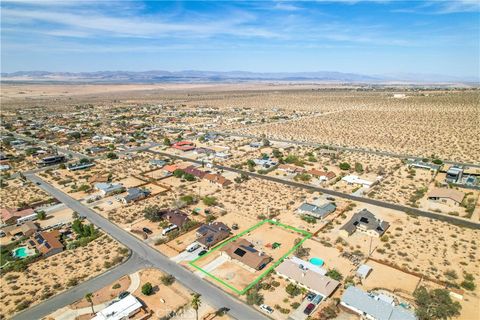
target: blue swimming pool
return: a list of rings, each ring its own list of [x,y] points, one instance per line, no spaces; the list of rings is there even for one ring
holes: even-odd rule
[[[20,247],[13,250],[13,256],[16,257],[23,259],[24,258],[29,256],[30,254],[30,253],[27,247]]]
[[[314,257],[315,258],[312,258],[308,261],[314,265],[319,266],[321,266],[325,263],[324,262],[322,259]]]

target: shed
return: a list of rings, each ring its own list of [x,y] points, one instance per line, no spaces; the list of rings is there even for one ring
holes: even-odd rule
[[[364,279],[366,279],[372,270],[373,270],[372,267],[369,266],[365,264],[362,264],[357,270],[356,274],[359,278]]]

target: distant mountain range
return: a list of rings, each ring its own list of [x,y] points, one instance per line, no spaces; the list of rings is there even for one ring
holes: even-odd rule
[[[418,83],[479,83],[479,79],[472,77],[459,77],[430,74],[410,74],[368,75],[327,71],[309,72],[293,72],[261,73],[241,71],[231,71],[225,72],[186,70],[173,72],[167,71],[112,71],[80,72],[76,73],[70,72],[24,71],[9,73],[1,73],[1,81],[8,82],[82,82],[109,83],[128,83],[183,82],[240,82],[263,81],[285,81],[294,82],[307,81],[351,83],[382,83],[395,82]]]

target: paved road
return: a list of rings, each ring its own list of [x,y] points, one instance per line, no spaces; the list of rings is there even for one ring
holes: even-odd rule
[[[86,281],[68,290],[22,312],[16,315],[11,319],[16,320],[29,320],[42,318],[53,312],[70,304],[84,297],[86,293],[97,291],[104,287],[109,285],[120,278],[124,276],[135,272],[142,268],[148,267],[149,263],[138,257],[134,252],[129,259],[124,263],[96,277]]]
[[[403,159],[410,159],[421,160],[426,157],[422,157],[385,151],[379,151],[361,148],[346,147],[342,146],[333,145],[294,140],[267,138],[269,141],[274,142],[287,143],[296,145],[316,147],[326,147],[337,150],[370,154],[393,157]],[[240,137],[254,139],[260,141],[264,138],[261,136],[254,136],[256,135],[238,133],[225,131],[222,132],[218,131],[208,131],[209,133],[233,137]],[[443,160],[445,164],[459,165],[480,168],[480,163],[469,163],[447,160]],[[169,129],[186,130],[186,129],[170,127],[166,127],[165,129]],[[197,132],[196,130],[190,127],[189,131]]]
[[[184,268],[172,261],[166,256],[141,241],[129,233],[61,191],[55,188],[38,177],[32,174],[27,174],[26,178],[35,183],[42,183],[39,187],[73,210],[86,217],[91,222],[97,226],[134,252],[136,257],[147,262],[152,266],[160,269],[165,272],[174,276],[181,284],[195,292],[201,294],[204,301],[215,308],[220,308],[225,307],[230,309],[229,315],[237,319],[266,319],[264,316],[254,309],[237,300],[228,294],[212,284],[203,280]],[[53,309],[46,307],[43,302],[40,306],[44,309],[39,309],[34,318],[40,318],[48,314]],[[66,294],[69,298],[62,302],[68,303],[73,298]],[[62,307],[61,303],[56,303],[55,308]],[[20,319],[29,319],[25,317]]]
[[[217,169],[234,172],[240,174],[242,173],[249,176],[274,182],[290,186],[323,193],[337,197],[364,203],[413,214],[434,219],[451,223],[460,226],[475,229],[480,229],[480,223],[466,220],[452,216],[448,216],[397,204],[385,202],[378,200],[352,195],[312,185],[308,185],[289,180],[285,180],[277,177],[260,174],[233,168],[220,165],[214,165]],[[202,164],[202,161],[158,151],[148,150],[148,152],[182,160]]]
[[[296,140],[274,139],[267,138],[269,141],[274,142],[288,143],[297,145],[317,147],[326,147],[342,151],[357,152],[385,156],[403,159],[410,159],[421,160],[426,157],[421,157],[384,151],[378,151],[361,148],[346,147],[340,146],[323,144],[301,141]],[[255,139],[259,141],[264,138],[260,136],[245,134],[225,132],[210,132],[213,133],[220,134],[230,136],[235,136],[247,138]],[[444,163],[449,164],[460,165],[480,168],[480,164],[467,163],[448,160],[444,160]]]

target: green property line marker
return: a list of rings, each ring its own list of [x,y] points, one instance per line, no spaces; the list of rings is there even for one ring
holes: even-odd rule
[[[288,225],[283,224],[273,220],[267,219],[262,221],[233,237],[210,250],[209,250],[207,254],[200,256],[189,262],[191,266],[235,292],[240,295],[244,294],[251,288],[278,266],[288,256],[304,243],[305,241],[313,236],[311,233]],[[212,253],[220,249],[229,243],[234,241],[244,235],[260,227],[266,223],[267,223],[281,227],[285,229],[294,231],[303,235],[305,237],[281,257],[267,269],[259,276],[249,284],[242,290],[236,288],[230,284],[217,277],[195,264],[196,261],[206,257]]]

